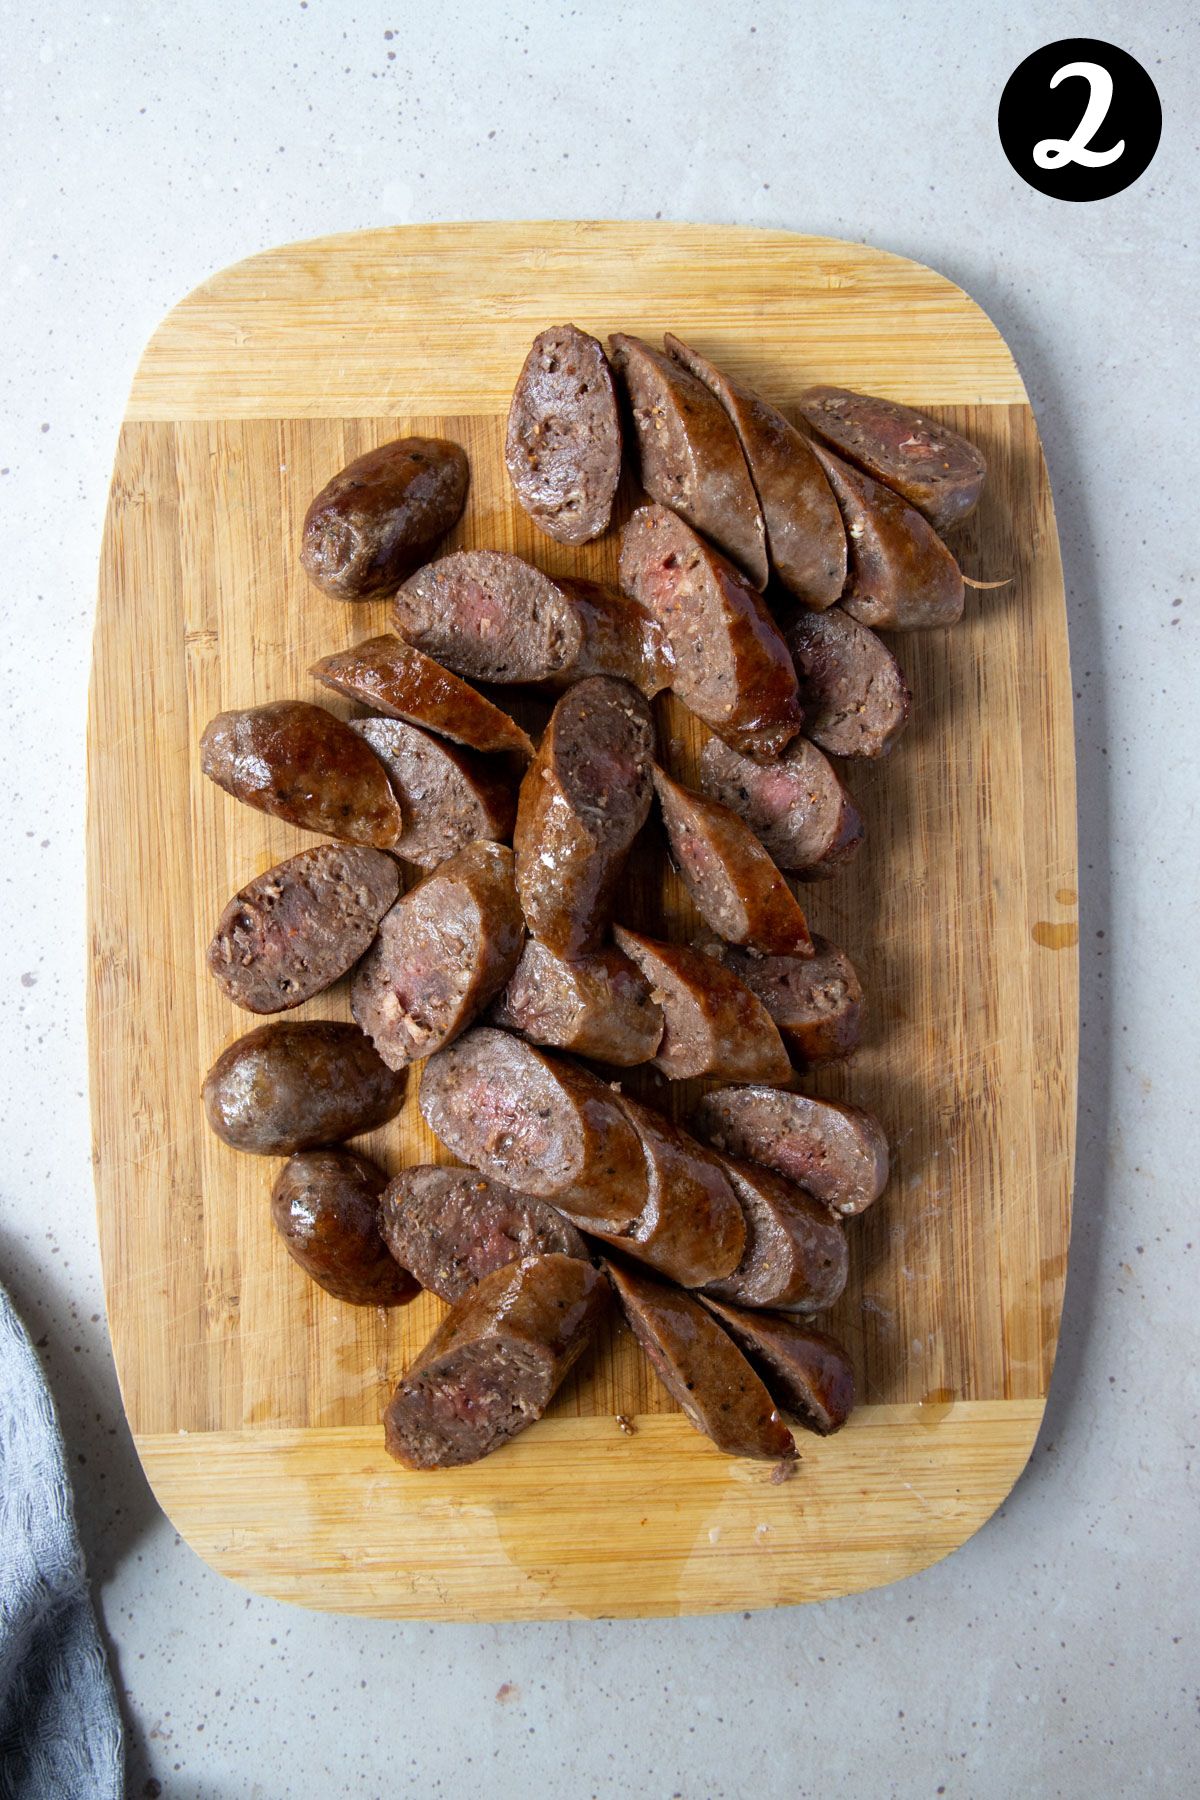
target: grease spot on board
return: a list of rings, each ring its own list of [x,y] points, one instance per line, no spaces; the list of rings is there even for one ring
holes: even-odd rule
[[[936,1425],[951,1411],[957,1397],[954,1388],[942,1387],[929,1390],[919,1400],[921,1425],[928,1428]]]
[[[1032,928],[1032,937],[1039,946],[1050,949],[1059,950],[1075,946],[1078,942],[1079,930],[1077,923],[1073,922],[1056,923],[1040,920],[1035,922]]]
[[[1055,897],[1057,902],[1063,905],[1073,905],[1077,903],[1078,897],[1077,891],[1070,887],[1063,887],[1056,890]]]

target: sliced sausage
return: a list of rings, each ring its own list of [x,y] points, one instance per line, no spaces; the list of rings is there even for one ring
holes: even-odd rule
[[[964,583],[957,562],[927,520],[891,489],[855,469],[818,444],[814,446],[841,508],[848,535],[849,573],[841,604],[846,613],[875,629],[911,630],[951,626],[963,615]]]
[[[974,511],[986,476],[986,461],[977,448],[958,433],[899,403],[839,388],[818,386],[808,389],[800,398],[801,413],[811,430],[828,445],[879,482],[887,484],[921,512],[940,533]]]
[[[848,1216],[862,1212],[881,1195],[889,1174],[889,1146],[881,1126],[871,1114],[855,1106],[762,1086],[716,1089],[701,1098],[691,1122],[702,1137],[727,1154],[758,1162],[792,1180],[837,1212]]]
[[[577,1221],[617,1231],[625,1230],[643,1212],[648,1190],[645,1160],[638,1135],[608,1086],[578,1064],[547,1056],[504,1030],[478,1026],[425,1063],[418,1102],[426,1123],[453,1155],[499,1183],[555,1203]]]
[[[768,954],[812,955],[812,943],[804,913],[780,872],[748,825],[728,808],[677,784],[656,766],[654,780],[672,858],[695,905],[711,929],[728,942],[749,946]]]
[[[321,707],[298,701],[281,701],[257,707],[220,713],[207,725],[200,744],[202,772],[231,795],[250,806],[301,827],[349,842],[387,849],[396,847],[403,831],[402,812],[378,757],[345,723]]]
[[[300,559],[308,576],[326,595],[345,601],[363,601],[391,591],[456,523],[465,505],[469,475],[467,456],[458,444],[437,438],[409,437],[386,444],[357,458],[331,479],[310,504],[304,521]]]
[[[521,786],[514,835],[517,888],[531,932],[559,956],[577,957],[597,948],[610,920],[614,897],[634,841],[649,815],[654,732],[648,704],[627,682],[595,676],[575,685],[559,700]]]
[[[532,1255],[554,1253],[586,1259],[588,1251],[576,1228],[548,1202],[517,1193],[468,1169],[427,1165],[405,1169],[388,1184],[379,1203],[379,1227],[394,1260],[414,1275],[421,1286],[449,1302],[455,1302],[491,1272]]]
[[[706,1286],[711,1294],[750,1307],[773,1307],[783,1311],[816,1312],[832,1307],[845,1289],[849,1268],[845,1228],[828,1208],[799,1187],[760,1166],[724,1157],[721,1164],[741,1205],[746,1225],[745,1251],[735,1271]]]
[[[845,953],[823,937],[813,934],[814,954],[810,957],[763,957],[711,939],[700,946],[707,955],[718,958],[757,996],[774,1020],[797,1066],[807,1068],[849,1056],[861,1041],[864,1012],[863,992],[856,971]]]
[[[456,1303],[398,1385],[385,1413],[385,1443],[390,1455],[414,1469],[455,1467],[479,1460],[540,1419],[563,1380],[588,1345],[606,1305],[607,1285],[590,1263],[560,1254],[531,1257],[488,1273]]]
[[[528,757],[532,752],[531,740],[509,715],[451,672],[393,634],[381,634],[340,653],[327,656],[311,666],[310,672],[322,683],[379,714],[419,726],[459,744],[483,752],[514,752]]]
[[[663,339],[668,353],[711,391],[729,416],[738,435],[762,509],[770,563],[778,579],[808,608],[823,609],[835,603],[844,588],[847,570],[846,532],[829,483],[808,442],[776,408],[729,377],[671,333]]]
[[[512,852],[504,845],[477,841],[448,860],[397,901],[382,920],[377,938],[357,969],[350,989],[353,1015],[390,1068],[399,1069],[444,1047],[465,1030],[505,985],[519,961],[525,927],[514,884]]]
[[[726,1454],[769,1461],[794,1459],[796,1445],[762,1382],[732,1340],[698,1301],[680,1290],[611,1262],[604,1265],[630,1326],[658,1376],[695,1428]]]
[[[764,765],[742,755],[714,735],[703,748],[700,760],[700,785],[704,794],[738,814],[751,828],[778,867],[812,880],[834,875],[858,852],[865,834],[862,819],[850,795],[829,761],[808,738],[796,738],[773,764]]]
[[[617,333],[608,339],[613,363],[626,387],[637,442],[642,486],[652,498],[681,515],[727,554],[760,590],[766,585],[768,571],[764,520],[737,434],[722,406],[699,380],[668,356],[633,336]]]
[[[685,1287],[706,1286],[732,1274],[742,1260],[748,1229],[741,1205],[717,1157],[662,1114],[622,1096],[621,1106],[639,1133],[646,1159],[650,1192],[642,1214],[624,1234],[592,1230],[594,1234]]]
[[[571,324],[546,329],[535,338],[517,381],[507,419],[505,461],[518,502],[539,528],[558,542],[575,546],[592,540],[607,530],[621,470],[622,439],[616,393],[611,372],[599,341]]]
[[[461,676],[502,685],[532,683],[561,689],[588,675],[608,674],[629,680],[650,698],[670,683],[670,651],[661,628],[642,607],[610,588],[579,578],[553,579],[513,554],[488,550],[458,551],[419,570],[397,592],[393,606],[394,629],[407,641]]]
[[[207,967],[227,997],[240,1007],[258,1014],[286,1011],[322,992],[349,970],[371,943],[380,919],[398,896],[400,875],[393,859],[369,847],[321,844],[295,855],[254,879],[231,899],[223,912],[207,953]]]
[[[349,1304],[391,1306],[412,1300],[419,1290],[417,1281],[394,1260],[380,1232],[380,1202],[388,1177],[369,1160],[349,1150],[324,1149],[293,1154],[284,1165],[273,1188],[271,1206],[273,1223],[293,1259],[327,1292]]]
[[[792,1067],[778,1031],[763,1005],[728,968],[692,948],[653,940],[621,927],[613,928],[617,946],[637,964],[651,985],[652,996],[661,1006],[665,1025],[653,1065],[672,1080],[705,1075],[731,1081],[763,1082],[788,1081]]]
[[[253,1154],[282,1155],[329,1145],[378,1128],[399,1113],[405,1093],[405,1073],[389,1070],[365,1035],[352,1023],[305,1020],[270,1023],[241,1037],[217,1058],[204,1080],[202,1097],[211,1128],[232,1148]]]
[[[604,946],[590,955],[569,961],[555,955],[546,945],[533,938],[526,941],[520,962],[490,1015],[493,1023],[520,1032],[532,1042],[619,1066],[629,1066],[648,1061],[657,1051],[663,1032],[662,1008],[651,999],[649,983],[629,959],[612,946]]]
[[[635,512],[622,533],[620,576],[622,587],[659,622],[669,642],[675,666],[669,684],[689,708],[738,749],[763,760],[775,756],[798,733],[802,722],[795,670],[785,643],[760,597],[726,558],[699,537],[683,519],[661,506],[645,506]]]
[[[350,730],[362,739],[382,765],[402,810],[405,826],[392,847],[399,857],[429,871],[476,840],[507,840],[513,828],[515,805],[512,782],[467,751],[446,743],[403,721],[386,717],[351,721]]]
[[[779,1407],[809,1431],[828,1436],[844,1425],[855,1404],[854,1370],[846,1351],[834,1338],[790,1316],[749,1312],[703,1295],[707,1307],[733,1337],[761,1376]]]
[[[911,695],[899,663],[877,635],[837,606],[824,613],[800,613],[785,635],[796,668],[807,736],[830,755],[852,758],[877,758],[890,752],[908,720]]]

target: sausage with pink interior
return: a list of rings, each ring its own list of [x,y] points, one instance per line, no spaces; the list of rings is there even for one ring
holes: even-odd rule
[[[712,1314],[726,1328],[759,1373],[780,1409],[806,1429],[827,1436],[843,1427],[855,1403],[854,1371],[846,1350],[832,1337],[789,1315],[747,1311],[706,1295],[701,1297]]]
[[[732,810],[750,827],[778,868],[814,880],[836,875],[857,853],[865,836],[862,820],[852,798],[829,761],[805,736],[795,739],[775,762],[764,765],[738,753],[716,735],[705,744],[700,760],[700,784],[702,793]]]
[[[650,984],[630,959],[610,944],[572,961],[556,956],[546,945],[531,937],[526,943],[519,964],[489,1015],[491,1022],[520,1033],[534,1043],[619,1066],[632,1066],[649,1060],[657,1051],[663,1032],[663,1009],[650,997]]]
[[[396,856],[429,871],[476,840],[502,841],[511,834],[515,810],[512,784],[493,764],[399,719],[374,717],[351,722],[350,729],[368,745],[382,764],[403,812],[403,829],[393,846]]]
[[[702,1097],[690,1121],[701,1137],[725,1153],[761,1163],[798,1184],[835,1211],[848,1216],[862,1212],[881,1195],[889,1175],[889,1149],[880,1123],[863,1108],[763,1086],[717,1088]]]
[[[613,929],[618,948],[640,967],[663,1014],[664,1027],[653,1065],[670,1079],[685,1079],[702,1075],[728,1081],[767,1082],[788,1081],[792,1067],[778,1031],[763,1005],[732,971],[694,949],[652,939],[618,926]]]
[[[958,433],[903,404],[840,388],[817,386],[801,395],[800,409],[810,430],[824,443],[878,481],[888,485],[922,513],[940,533],[968,516],[975,509],[986,475],[986,461],[976,447]]]
[[[861,1040],[865,1009],[862,988],[855,970],[846,954],[826,939],[813,934],[814,954],[809,958],[760,956],[713,939],[697,945],[707,956],[716,958],[737,976],[762,1003],[774,1021],[798,1068],[808,1068],[850,1056]]]

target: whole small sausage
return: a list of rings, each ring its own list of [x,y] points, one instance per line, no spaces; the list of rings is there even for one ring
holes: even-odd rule
[[[555,1253],[587,1259],[588,1250],[576,1228],[548,1202],[515,1192],[468,1169],[426,1165],[405,1169],[388,1184],[379,1203],[379,1228],[395,1262],[413,1273],[421,1286],[453,1304],[492,1271],[535,1254]]]
[[[700,786],[703,793],[736,813],[753,831],[778,868],[811,880],[833,876],[858,853],[864,834],[863,822],[850,795],[824,754],[805,737],[796,738],[773,764],[764,765],[740,754],[716,735],[706,743],[700,757]]]
[[[791,1079],[791,1065],[778,1030],[763,1005],[736,975],[715,960],[685,946],[656,941],[621,927],[614,927],[616,945],[640,967],[663,1011],[664,1031],[652,1064],[670,1079],[685,1079],[703,1075],[727,1081],[782,1082]]]
[[[418,1282],[394,1260],[379,1230],[380,1198],[388,1181],[385,1174],[365,1158],[349,1150],[322,1149],[294,1154],[285,1164],[273,1188],[271,1206],[273,1223],[293,1259],[325,1290],[341,1301],[356,1305],[389,1306],[411,1301],[419,1291]]]
[[[911,694],[896,658],[873,631],[837,606],[823,613],[801,613],[784,635],[796,669],[807,736],[828,754],[849,758],[877,758],[890,752],[908,720]]]
[[[524,937],[524,922],[514,886],[512,851],[495,842],[474,842],[439,866],[393,905],[382,921],[375,942],[359,964],[351,985],[351,1006],[355,1018],[390,1068],[401,1068],[444,1047],[468,1027],[507,982],[518,962]]]
[[[608,339],[613,363],[626,387],[638,446],[642,487],[656,501],[674,510],[725,552],[761,590],[768,575],[764,519],[737,435],[722,406],[699,380],[668,356],[633,336],[617,333]]]
[[[370,944],[381,919],[399,893],[399,871],[390,856],[368,847],[321,844],[295,855],[257,877],[235,895],[225,907],[207,953],[207,968],[232,1003],[258,1014],[290,1010],[328,988],[351,968]]]
[[[604,935],[631,847],[649,813],[654,732],[647,701],[628,683],[596,676],[575,685],[559,700],[520,789],[513,840],[518,894],[531,932],[559,956],[573,958],[597,949]]]
[[[613,377],[599,341],[570,324],[548,329],[536,336],[514,388],[506,429],[505,462],[518,502],[539,528],[558,542],[575,545],[590,541],[607,530],[621,470],[622,439]]]
[[[509,1033],[490,1027],[476,1027],[424,1064],[418,1102],[427,1125],[454,1155],[499,1183],[554,1203],[579,1223],[622,1232],[640,1215],[647,1201],[648,1181],[641,1141],[607,1085],[582,1067],[563,1058],[551,1058]]]
[[[623,1096],[620,1105],[639,1133],[646,1158],[650,1190],[644,1211],[624,1234],[588,1229],[595,1235],[686,1287],[700,1287],[730,1275],[741,1263],[748,1231],[742,1208],[716,1156],[662,1114]]]
[[[780,1409],[805,1428],[820,1435],[830,1435],[844,1425],[855,1404],[854,1370],[845,1349],[834,1338],[791,1316],[747,1311],[704,1295],[704,1304],[728,1331],[757,1370]]]
[[[747,1230],[744,1253],[735,1271],[707,1285],[707,1292],[742,1305],[808,1313],[825,1310],[834,1305],[846,1286],[850,1265],[844,1227],[828,1208],[798,1186],[757,1165],[726,1157],[720,1163],[741,1205]]]
[[[728,942],[748,946],[767,954],[812,955],[812,943],[804,913],[784,878],[749,826],[728,808],[679,785],[656,766],[653,777],[673,861],[693,901],[709,927]]]
[[[204,1080],[203,1097],[207,1118],[214,1132],[234,1149],[254,1154],[281,1155],[330,1145],[379,1127],[399,1113],[405,1093],[405,1073],[390,1070],[358,1027],[347,1022],[305,1020],[270,1023],[241,1037],[217,1058]]]
[[[382,634],[312,664],[310,671],[320,682],[380,714],[420,727],[472,749],[489,753],[510,751],[525,756],[532,754],[531,740],[510,716],[451,672],[393,634]]]
[[[890,1171],[887,1139],[877,1120],[862,1108],[763,1086],[717,1088],[702,1097],[690,1121],[701,1137],[726,1153],[762,1164],[793,1181],[835,1211],[847,1216],[862,1212],[882,1194]]]
[[[794,1460],[797,1447],[764,1385],[730,1337],[697,1300],[686,1292],[607,1261],[604,1265],[629,1324],[660,1380],[696,1429],[726,1454],[766,1461]]]
[[[776,756],[801,728],[802,720],[795,670],[784,640],[759,595],[725,557],[702,540],[682,518],[661,506],[645,506],[635,512],[622,533],[620,565],[621,586],[659,623],[669,643],[674,666],[669,678],[672,689],[687,706],[740,751],[765,761]]]
[[[770,563],[778,579],[807,607],[821,610],[835,603],[844,588],[847,570],[846,532],[830,485],[808,442],[775,407],[737,383],[671,333],[663,339],[667,352],[708,388],[724,408],[735,426],[763,512]]]
[[[504,775],[467,751],[446,743],[405,722],[387,717],[351,721],[350,729],[368,745],[385,770],[404,817],[403,829],[392,847],[398,857],[430,871],[475,840],[505,841],[511,833],[515,810],[513,787]]]
[[[848,535],[849,573],[841,604],[846,612],[871,628],[901,630],[928,629],[953,625],[963,615],[964,584],[957,562],[923,515],[887,487],[855,469],[818,444],[813,446],[840,506]]]
[[[418,570],[398,591],[393,602],[394,629],[408,642],[463,677],[503,685],[527,683],[562,689],[591,674],[606,674],[629,680],[650,698],[670,682],[671,654],[661,627],[642,607],[609,587],[581,578],[554,579],[513,554],[488,550],[455,552]]]
[[[304,519],[300,560],[311,581],[327,595],[343,601],[363,601],[392,591],[456,523],[465,505],[469,475],[467,456],[458,444],[437,438],[408,437],[385,444],[355,459],[329,481],[312,502]]]
[[[662,1007],[650,998],[650,985],[631,960],[612,946],[603,946],[587,956],[570,960],[558,957],[537,939],[529,938],[510,981],[490,1012],[490,1022],[521,1033],[532,1042],[622,1067],[646,1062],[656,1053],[664,1030]]]
[[[298,701],[281,701],[252,708],[223,712],[209,722],[200,741],[202,772],[237,799],[262,812],[343,841],[392,850],[404,830],[400,808],[379,758],[345,723],[321,707]]]
[[[974,511],[986,476],[986,462],[976,447],[958,433],[899,403],[839,388],[817,386],[800,395],[800,409],[809,428],[830,447],[878,481],[887,484],[921,512],[940,533]]]
[[[810,958],[760,956],[713,939],[697,945],[706,955],[717,958],[755,994],[774,1021],[798,1068],[805,1069],[850,1056],[861,1040],[865,1008],[862,989],[856,971],[845,953],[823,937],[813,934],[814,953]]]
[[[497,1269],[485,1276],[456,1303],[398,1385],[385,1413],[385,1442],[389,1454],[413,1469],[456,1467],[479,1460],[540,1419],[563,1380],[589,1344],[607,1303],[607,1284],[589,1262],[554,1254],[533,1257]]]

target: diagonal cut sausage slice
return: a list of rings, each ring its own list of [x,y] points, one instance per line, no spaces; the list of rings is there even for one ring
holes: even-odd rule
[[[836,387],[816,386],[801,394],[800,407],[805,421],[816,436],[870,476],[897,491],[941,532],[968,516],[976,506],[986,475],[986,462],[976,447],[955,431],[902,404]]]
[[[665,1027],[653,1065],[672,1080],[705,1075],[728,1081],[781,1082],[791,1079],[791,1065],[778,1031],[764,1006],[738,978],[720,963],[689,947],[653,940],[621,927],[614,927],[616,945],[637,964],[651,985],[652,995],[662,1007]]]
[[[740,754],[715,735],[706,743],[700,757],[700,785],[704,794],[738,814],[756,835],[778,868],[811,880],[833,876],[859,851],[864,835],[863,821],[850,795],[824,754],[805,737],[795,739],[775,762],[766,766]]]
[[[518,966],[490,1014],[490,1022],[519,1032],[533,1042],[618,1066],[629,1066],[648,1061],[657,1051],[663,1032],[662,1008],[650,998],[650,985],[630,959],[610,945],[571,961],[557,956],[544,944],[532,938],[527,941]]]
[[[730,1337],[697,1300],[685,1292],[609,1261],[604,1264],[628,1322],[657,1375],[696,1429],[726,1454],[768,1461],[795,1459],[797,1447],[764,1385]]]
[[[849,1269],[847,1244],[843,1226],[830,1210],[802,1189],[766,1169],[724,1156],[720,1162],[742,1207],[747,1228],[744,1255],[735,1270],[707,1286],[709,1292],[749,1307],[774,1307],[785,1311],[818,1312],[833,1306],[845,1288]]]
[[[832,1337],[790,1316],[748,1312],[704,1295],[705,1304],[732,1336],[761,1376],[779,1407],[805,1428],[820,1435],[830,1435],[844,1425],[855,1404],[854,1370],[844,1347]]]
[[[814,446],[840,506],[847,531],[849,550],[849,578],[840,604],[847,613],[871,628],[901,630],[927,629],[954,625],[963,614],[964,584],[957,562],[926,519],[892,490],[859,471],[819,445]]]
[[[381,634],[342,652],[326,656],[311,666],[310,673],[325,685],[380,714],[424,728],[452,741],[481,752],[513,752],[526,756],[533,754],[530,739],[509,715],[448,670],[393,634]]]
[[[877,758],[890,752],[908,720],[911,696],[901,668],[883,641],[869,628],[836,606],[821,614],[801,613],[785,634],[796,670],[807,736],[828,754],[850,758]]]
[[[856,971],[843,951],[815,933],[813,957],[762,957],[711,938],[697,945],[707,956],[716,958],[737,976],[763,1004],[775,1022],[797,1066],[807,1068],[849,1056],[860,1043],[864,1013],[863,993]]]
[[[384,1188],[379,1207],[379,1228],[395,1262],[413,1274],[423,1287],[449,1302],[457,1301],[488,1273],[531,1255],[557,1253],[586,1259],[589,1253],[576,1228],[549,1203],[511,1190],[469,1169],[424,1165],[405,1169]]]
[[[763,512],[770,561],[777,578],[807,607],[821,610],[835,603],[844,588],[847,570],[846,533],[831,487],[807,440],[774,406],[730,378],[709,361],[669,332],[663,340],[669,354],[708,388],[728,414],[738,435]]]
[[[589,1263],[567,1256],[553,1254],[532,1257],[488,1273],[456,1303],[396,1388],[385,1414],[385,1443],[391,1456],[415,1469],[455,1467],[474,1462],[503,1445],[542,1416],[561,1383],[587,1347],[607,1302],[605,1279]]]
[[[862,1212],[882,1194],[890,1171],[887,1139],[878,1121],[863,1108],[763,1086],[714,1089],[701,1099],[690,1121],[701,1137],[728,1154],[758,1162],[794,1181],[835,1211],[848,1216]]]
[[[768,954],[812,955],[812,941],[803,911],[784,878],[749,826],[728,808],[678,784],[656,766],[654,780],[673,861],[699,912],[711,929],[728,942],[748,946]]]
[[[352,721],[349,728],[369,746],[384,767],[404,814],[404,829],[392,847],[399,857],[429,871],[476,840],[502,841],[511,834],[515,809],[511,783],[480,759],[405,722],[387,717]]]
[[[505,452],[506,465],[518,502],[539,528],[558,542],[575,545],[590,541],[607,529],[620,474],[622,443],[618,405],[612,374],[599,341],[571,324],[546,329],[536,337],[517,380],[507,420]]]

